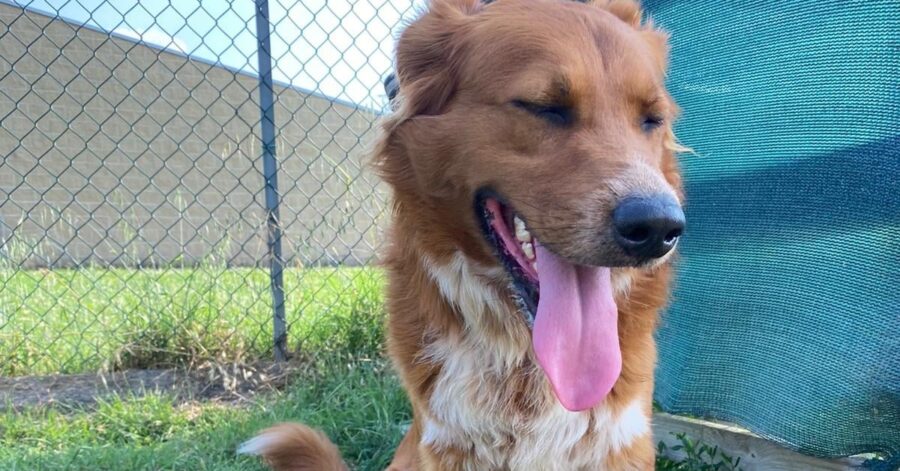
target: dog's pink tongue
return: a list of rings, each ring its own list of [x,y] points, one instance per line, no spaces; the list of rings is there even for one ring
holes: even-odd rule
[[[537,359],[552,385],[558,399],[565,408],[574,411],[589,409],[604,399],[611,390],[621,371],[621,357],[617,329],[617,309],[613,295],[609,268],[573,265],[537,244],[536,252],[540,291],[536,317],[533,329],[533,344]]]

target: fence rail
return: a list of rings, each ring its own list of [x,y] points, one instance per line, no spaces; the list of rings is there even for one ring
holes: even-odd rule
[[[364,156],[377,120],[387,104],[381,81],[389,73],[393,31],[412,5],[388,0],[369,2],[209,2],[150,3],[125,0],[0,2],[0,250],[0,365],[0,374],[54,373],[150,364],[174,345],[161,337],[192,335],[235,346],[242,353],[284,358],[302,339],[288,345],[288,332],[305,311],[325,312],[307,293],[337,282],[351,286],[376,275],[367,270],[334,270],[314,287],[310,280],[323,275],[309,267],[365,267],[378,249],[385,209],[383,186],[365,170]],[[145,362],[122,360],[136,349],[161,350]],[[155,323],[166,325],[154,335],[146,330]],[[227,322],[208,313],[230,312]],[[231,309],[235,297],[244,304]]]

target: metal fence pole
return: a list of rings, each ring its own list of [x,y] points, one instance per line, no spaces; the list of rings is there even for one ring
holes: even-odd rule
[[[256,31],[258,51],[261,140],[261,145],[265,185],[265,194],[267,214],[267,228],[268,256],[270,260],[270,283],[273,300],[274,352],[276,361],[284,361],[286,357],[286,326],[284,302],[282,247],[281,241],[282,235],[279,218],[279,196],[278,191],[273,88],[268,0],[256,0]]]

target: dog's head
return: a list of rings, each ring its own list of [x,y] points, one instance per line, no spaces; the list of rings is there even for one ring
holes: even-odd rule
[[[677,108],[663,85],[667,61],[666,35],[641,23],[641,10],[631,0],[585,4],[564,0],[500,0],[487,4],[474,0],[433,0],[428,10],[402,33],[397,46],[397,74],[400,86],[400,107],[390,121],[378,164],[402,204],[415,205],[443,241],[476,260],[504,266],[512,283],[511,291],[526,321],[533,324],[534,351],[563,404],[573,410],[592,406],[609,391],[622,368],[617,336],[614,278],[627,270],[649,270],[663,262],[677,243],[684,226],[680,181],[673,153],[677,149],[671,127]]]

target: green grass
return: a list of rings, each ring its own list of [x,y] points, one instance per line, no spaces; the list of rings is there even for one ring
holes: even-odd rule
[[[404,432],[403,426],[411,420],[409,406],[404,393],[384,361],[355,359],[348,361],[321,361],[284,393],[241,407],[204,403],[174,404],[168,397],[118,398],[103,402],[90,410],[61,410],[57,408],[38,408],[19,413],[0,414],[0,469],[7,470],[263,470],[256,458],[235,455],[236,447],[260,429],[283,420],[300,421],[322,428],[339,446],[354,470],[384,470]],[[728,471],[740,469],[730,457],[707,445],[679,436],[680,445],[672,448],[686,455],[681,461],[658,457],[656,467],[660,471]]]
[[[256,458],[236,456],[235,448],[261,428],[280,421],[301,421],[324,429],[338,445],[356,470],[381,470],[387,465],[410,417],[409,405],[397,381],[380,354],[383,340],[382,273],[368,268],[287,270],[285,277],[292,349],[301,348],[306,366],[287,389],[237,406],[206,402],[179,403],[164,395],[107,399],[87,409],[58,406],[0,412],[0,470],[262,470]],[[271,356],[271,306],[267,271],[258,269],[203,268],[193,269],[151,270],[97,269],[38,271],[0,270],[0,375],[89,372],[104,369],[163,367],[189,364],[204,358],[247,360]],[[725,470],[722,453],[684,438],[680,450],[687,457],[681,461],[659,458],[657,470]]]
[[[0,415],[0,470],[80,469],[103,470],[246,470],[262,469],[255,458],[235,455],[236,446],[261,428],[282,420],[296,420],[323,427],[339,445],[355,469],[368,470],[384,469],[403,433],[402,425],[410,421],[408,403],[394,376],[387,369],[383,361],[356,361],[346,362],[323,362],[306,377],[299,379],[287,392],[247,406],[239,407],[210,404],[190,404],[177,406],[167,397],[151,396],[138,399],[117,399],[101,403],[96,409],[63,411],[47,408]]]
[[[195,269],[146,270],[120,269],[42,270],[30,271],[0,270],[0,376],[57,373],[76,373],[133,368],[169,367],[204,359],[248,360],[272,357],[272,308],[268,274],[265,269],[204,267]],[[382,316],[382,273],[371,268],[314,268],[285,270],[286,316],[290,328],[289,348],[313,352],[375,350],[380,339],[380,324],[367,321]]]

